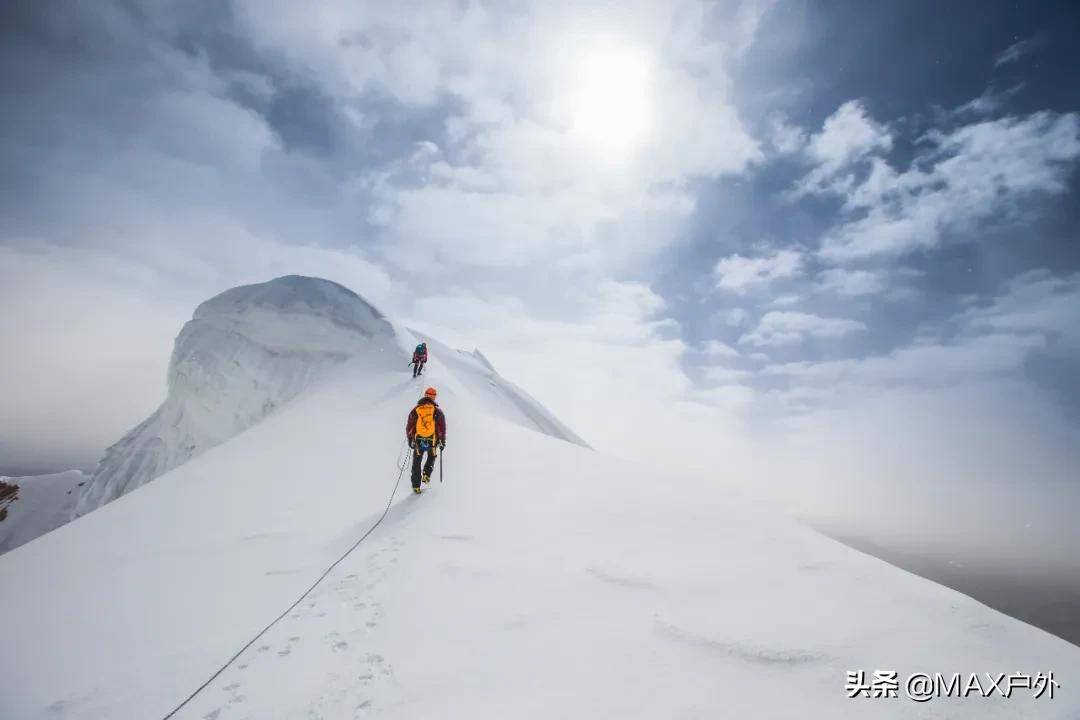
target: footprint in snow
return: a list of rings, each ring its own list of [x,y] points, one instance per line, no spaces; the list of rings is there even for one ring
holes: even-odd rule
[[[697,647],[703,650],[729,656],[744,662],[760,665],[790,668],[827,662],[831,659],[822,654],[797,648],[780,648],[747,644],[737,641],[731,641],[689,628],[685,628],[655,617],[654,622],[657,629],[668,637],[681,643]]]
[[[326,644],[330,645],[331,649],[335,652],[340,652],[345,650],[349,647],[347,641],[343,640],[339,632],[333,631],[323,636],[322,640]]]
[[[392,674],[392,669],[388,664],[384,665],[385,661],[383,657],[376,653],[368,653],[366,656],[366,660],[372,673],[377,669],[380,675],[388,676]]]

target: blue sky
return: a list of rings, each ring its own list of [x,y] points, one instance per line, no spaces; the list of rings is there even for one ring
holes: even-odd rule
[[[865,456],[930,447],[950,473],[1030,472],[1033,457],[1047,459],[1044,475],[1075,475],[1080,406],[1080,205],[1076,201],[1080,147],[1080,50],[1067,34],[1078,18],[1068,4],[956,3],[413,3],[393,8],[381,3],[154,2],[12,3],[3,10],[0,229],[1,375],[0,448],[10,466],[86,464],[160,402],[171,341],[198,302],[228,287],[288,273],[316,274],[344,283],[395,316],[467,349],[476,346],[598,448],[651,460],[676,453],[721,468],[785,447],[859,447]]]

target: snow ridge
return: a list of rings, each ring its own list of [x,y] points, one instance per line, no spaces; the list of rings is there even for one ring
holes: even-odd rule
[[[427,343],[432,359],[429,364],[445,371],[463,386],[467,392],[493,415],[545,434],[585,448],[591,447],[578,435],[520,387],[500,376],[490,361],[477,348],[470,352],[456,350],[427,335],[413,330],[411,334]]]
[[[358,362],[368,371],[384,371],[404,361],[390,323],[377,310],[353,292],[327,280],[288,275],[265,283],[233,288],[201,304],[177,337],[169,367],[167,399],[152,415],[109,448],[75,505],[75,516],[85,514],[146,483],[250,427],[348,361]]]

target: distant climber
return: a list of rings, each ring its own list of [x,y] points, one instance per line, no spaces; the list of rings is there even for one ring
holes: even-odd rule
[[[421,483],[428,483],[433,470],[437,451],[441,451],[445,446],[446,436],[446,423],[444,414],[435,401],[437,391],[432,387],[428,387],[408,416],[406,427],[406,437],[413,450],[413,458],[411,479],[413,492],[419,494],[421,490]],[[427,457],[424,462],[425,452]]]
[[[413,354],[411,364],[413,367],[413,376],[414,378],[422,374],[423,369],[428,359],[427,347],[425,342],[422,342],[416,346]]]

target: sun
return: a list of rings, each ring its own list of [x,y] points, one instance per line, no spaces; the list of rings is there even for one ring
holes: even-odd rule
[[[583,50],[571,70],[573,77],[569,101],[570,134],[590,148],[612,156],[627,156],[647,139],[652,125],[652,69],[649,53],[630,45],[620,46],[608,44]]]

